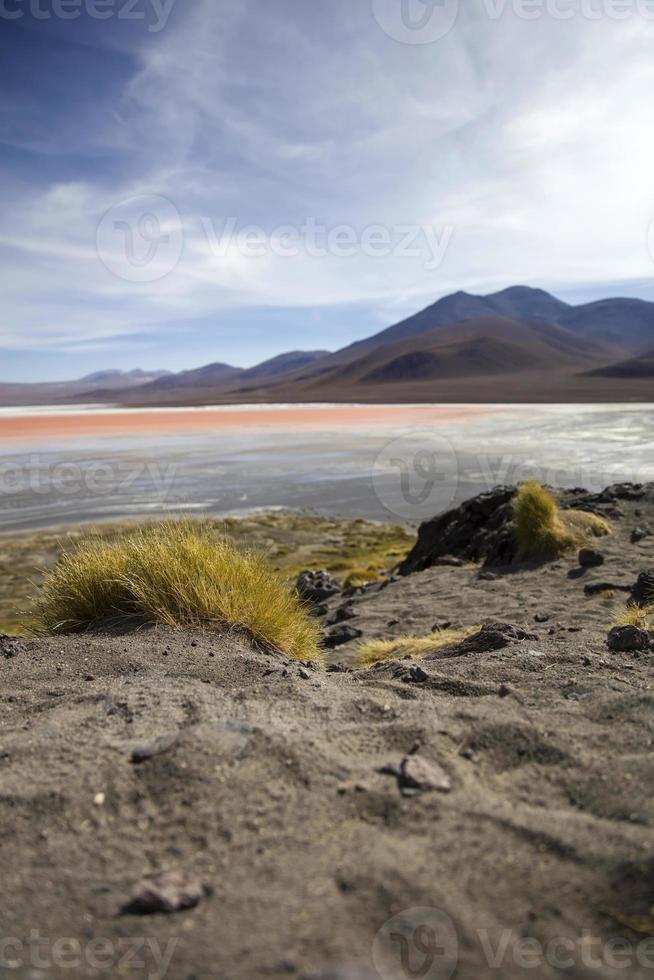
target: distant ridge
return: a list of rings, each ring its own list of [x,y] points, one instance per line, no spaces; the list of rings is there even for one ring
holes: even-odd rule
[[[460,291],[444,297],[419,312],[367,338],[331,354],[322,350],[285,352],[247,370],[218,362],[195,369],[153,377],[144,372],[101,372],[67,385],[0,385],[0,404],[17,404],[75,401],[117,401],[129,405],[171,405],[258,401],[500,401],[651,400],[650,380],[654,346],[654,304],[643,300],[615,298],[574,306],[541,289],[518,285],[484,296]]]

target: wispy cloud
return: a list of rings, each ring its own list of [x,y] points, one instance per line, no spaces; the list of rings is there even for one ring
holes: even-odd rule
[[[348,309],[341,341],[364,334],[372,320],[392,319],[454,288],[487,288],[523,281],[565,291],[610,281],[643,291],[654,277],[654,264],[647,248],[647,227],[654,214],[650,172],[654,148],[653,61],[654,23],[637,17],[527,21],[508,9],[499,20],[488,17],[488,4],[462,8],[455,28],[439,42],[421,47],[397,43],[380,29],[367,3],[296,4],[288,0],[195,0],[156,35],[137,34],[113,67],[113,95],[103,94],[97,117],[84,110],[84,125],[67,128],[73,144],[64,145],[50,127],[39,136],[39,116],[30,100],[33,132],[19,124],[21,105],[13,104],[5,141],[6,205],[0,223],[2,256],[0,348],[85,351],[151,344],[156,365],[177,366],[188,350],[177,342],[181,328],[194,337],[193,352],[205,337],[210,358],[219,353],[222,326],[253,312],[253,329],[229,349],[245,364],[258,360],[259,348],[296,346],[295,326],[284,331],[274,310]],[[329,229],[346,224],[360,241],[371,224],[395,231],[404,225],[452,231],[441,264],[430,269],[428,249],[412,256],[389,254],[315,255],[302,239],[295,255],[246,257],[233,239],[217,251],[206,228],[220,232],[229,216],[277,236],[282,224],[300,230],[309,216]],[[97,250],[96,233],[107,211],[146,194],[168,199],[178,214],[184,243],[173,269],[150,282],[114,274]],[[22,166],[33,155],[59,154],[65,162],[65,177]],[[87,57],[76,90],[94,84]],[[268,309],[277,334],[272,342],[262,312]],[[74,119],[76,103],[51,109]],[[98,65],[116,56],[98,48]]]

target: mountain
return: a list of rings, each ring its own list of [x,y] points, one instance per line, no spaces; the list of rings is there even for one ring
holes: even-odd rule
[[[601,368],[589,373],[589,376],[611,378],[654,378],[654,349],[645,353],[621,362]]]
[[[325,350],[307,352],[303,351],[295,351],[281,354],[241,373],[240,380],[257,380],[276,377],[311,365],[325,357],[329,356],[330,352]]]
[[[165,376],[169,372],[161,371],[146,371],[137,369],[129,371],[111,370],[100,371],[72,381],[44,383],[24,383],[0,382],[0,405],[36,405],[66,403],[81,401],[85,402],[121,400],[130,393]]]
[[[612,346],[617,351],[640,353],[654,340],[654,303],[627,299],[606,300],[579,306],[571,306],[543,290],[522,286],[516,286],[485,296],[478,296],[461,291],[441,299],[425,309],[369,338],[351,345],[333,356],[333,365],[342,364],[380,345],[406,338],[418,336],[437,327],[448,327],[454,324],[498,315],[506,318],[529,321],[540,321],[564,328],[582,338]]]
[[[576,334],[602,341],[636,354],[643,353],[652,347],[654,340],[654,303],[635,299],[608,299],[571,308],[558,322]]]
[[[320,374],[296,379],[298,388],[310,386],[317,390],[337,385],[393,383],[414,380],[468,378],[563,370],[587,369],[589,365],[605,363],[612,354],[601,345],[578,338],[564,329],[544,323],[512,319],[498,316],[484,316],[456,324],[437,326],[413,336],[376,346],[348,363],[324,368],[331,359],[322,362]]]
[[[138,369],[128,371],[116,370],[108,370],[96,372],[88,375],[80,379],[78,383],[91,386],[99,385],[103,387],[127,387],[133,383],[146,383],[157,380],[170,374],[168,371],[157,371],[149,372]]]
[[[244,382],[260,384],[272,381],[276,378],[305,367],[312,365],[330,353],[326,351],[294,351],[281,354],[250,369],[243,369],[220,363],[213,363],[197,369],[168,375],[140,388],[131,401],[147,402],[161,396],[175,400],[179,397],[183,399],[187,397],[189,392],[212,391],[217,388],[232,388],[236,384],[240,385]]]
[[[654,345],[654,303],[632,299],[610,299],[574,306],[540,289],[517,285],[485,296],[461,291],[448,296],[376,334],[331,354],[323,351],[289,351],[246,370],[219,362],[174,374],[106,371],[65,385],[0,385],[0,405],[75,401],[117,401],[132,405],[164,405],[260,401],[362,400],[367,401],[556,401],[628,399],[651,400],[650,379]]]
[[[197,369],[180,372],[162,377],[144,386],[142,390],[147,393],[183,388],[188,389],[213,387],[237,380],[242,373],[242,369],[221,363],[213,363]]]

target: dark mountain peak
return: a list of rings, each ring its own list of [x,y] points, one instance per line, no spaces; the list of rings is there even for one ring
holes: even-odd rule
[[[522,285],[514,285],[486,296],[487,299],[493,299],[502,297],[515,299],[540,297],[541,298],[546,298],[555,302],[559,305],[566,307],[569,305],[541,288]]]

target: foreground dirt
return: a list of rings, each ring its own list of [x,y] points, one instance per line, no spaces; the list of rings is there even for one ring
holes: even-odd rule
[[[407,683],[405,664],[389,664],[364,672],[325,672],[252,651],[242,640],[150,630],[127,636],[3,641],[0,775],[3,977],[165,977],[182,980],[282,977],[347,980],[450,976],[449,960],[423,956],[415,909],[424,909],[437,938],[445,912],[459,940],[457,977],[652,976],[639,944],[654,930],[650,908],[654,903],[654,667],[651,655],[609,655],[598,630],[571,634],[562,627],[536,626],[535,637],[494,652],[423,663],[426,679]],[[209,892],[196,908],[165,917],[120,914],[143,876],[178,870],[194,875]],[[452,791],[402,795],[394,770],[408,754],[442,768]],[[523,940],[567,941],[572,964],[562,971],[535,954],[525,970]],[[624,936],[633,960],[628,971],[616,968],[605,942]],[[397,927],[384,925],[403,912],[411,969],[402,963]],[[148,747],[163,735],[160,753],[135,763],[133,752]],[[451,933],[437,947],[453,955]]]
[[[325,671],[253,650],[243,638],[150,629],[135,633],[35,640],[0,638],[0,976],[30,980],[135,977],[157,980],[406,980],[651,977],[654,970],[654,653],[611,655],[606,646],[607,625],[624,604],[639,572],[653,565],[654,537],[631,542],[632,530],[654,524],[652,490],[642,500],[611,503],[613,535],[598,542],[605,565],[583,572],[574,556],[537,568],[494,569],[442,566],[329,600],[324,625],[347,603],[347,625],[369,639],[428,633],[435,624],[465,627],[496,620],[520,625],[527,635],[497,650],[426,659],[417,675],[405,661],[352,672],[358,638],[331,651]],[[171,914],[138,916],[125,910],[143,878],[168,872],[190,874],[203,896],[196,907]]]

